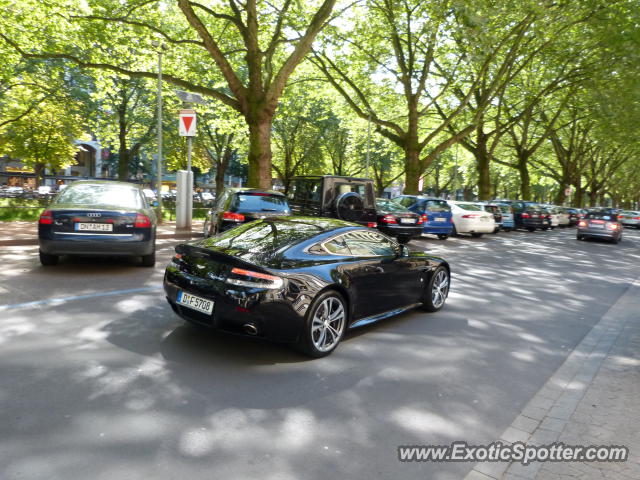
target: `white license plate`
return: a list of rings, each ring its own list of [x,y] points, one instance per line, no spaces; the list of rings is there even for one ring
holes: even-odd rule
[[[434,220],[438,222],[445,222],[446,220],[446,218],[442,217],[436,217]]]
[[[414,224],[416,223],[416,219],[412,218],[400,218],[400,223],[407,224]]]
[[[602,229],[604,228],[604,224],[594,224],[592,223],[588,226],[591,228]]]
[[[105,231],[109,232],[113,231],[113,225],[109,223],[75,223],[75,231]]]
[[[534,218],[538,218],[538,215],[536,214],[532,214],[531,217]]]
[[[205,299],[185,292],[180,290],[177,297],[177,303],[197,311],[204,313],[211,314],[213,310],[214,304],[212,300]]]

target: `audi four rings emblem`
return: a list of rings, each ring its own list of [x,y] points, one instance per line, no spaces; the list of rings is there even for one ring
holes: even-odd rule
[[[101,215],[101,213],[97,212],[91,212],[86,214],[88,215],[86,216],[91,217],[100,217]]]

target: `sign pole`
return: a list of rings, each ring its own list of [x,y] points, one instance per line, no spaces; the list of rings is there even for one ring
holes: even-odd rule
[[[192,157],[192,141],[196,131],[196,113],[194,109],[185,108],[180,111],[179,118],[179,135],[187,137],[187,169],[178,172],[177,181],[178,192],[176,206],[176,227],[177,229],[190,231],[192,226],[193,188]],[[190,106],[186,101],[184,106]]]

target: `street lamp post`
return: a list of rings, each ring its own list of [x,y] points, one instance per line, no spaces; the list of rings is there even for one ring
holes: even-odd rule
[[[162,223],[162,161],[163,155],[162,148],[163,144],[162,125],[163,108],[162,97],[162,59],[163,51],[167,49],[167,45],[154,39],[152,46],[157,49],[158,57],[158,70],[157,93],[157,161],[156,165],[157,175],[157,182],[156,186],[157,194],[157,210],[158,224]]]

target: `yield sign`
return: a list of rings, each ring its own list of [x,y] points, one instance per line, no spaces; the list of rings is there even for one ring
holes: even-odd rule
[[[180,111],[179,118],[179,132],[180,136],[195,136],[196,130],[196,114],[195,110],[187,109]]]

